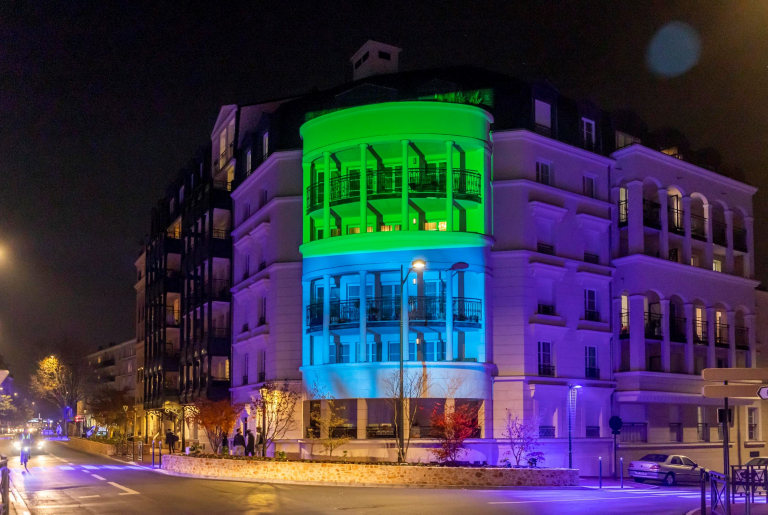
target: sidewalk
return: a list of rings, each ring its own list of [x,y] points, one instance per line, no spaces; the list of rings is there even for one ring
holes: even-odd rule
[[[753,503],[751,506],[751,515],[764,515],[768,514],[768,505],[764,503]],[[731,504],[731,515],[744,515],[746,512],[746,506],[743,504]],[[690,511],[685,515],[701,515],[701,508]],[[706,514],[711,514],[709,507],[707,507]],[[722,513],[721,509],[717,510]]]

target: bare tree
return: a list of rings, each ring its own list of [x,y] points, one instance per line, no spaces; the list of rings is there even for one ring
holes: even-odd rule
[[[301,393],[291,386],[286,379],[282,384],[275,381],[267,381],[261,391],[264,395],[251,403],[252,418],[260,425],[264,417],[266,427],[262,428],[262,436],[265,440],[267,449],[277,440],[284,438],[288,431],[294,430],[297,424],[296,409],[301,400]]]
[[[430,387],[430,375],[426,366],[421,371],[415,370],[403,373],[403,397],[406,402],[403,411],[404,427],[411,428],[416,420],[419,408],[417,400],[426,397]],[[399,383],[400,375],[399,370],[394,370],[390,375],[385,377],[383,381],[386,399],[393,411],[395,435],[399,434],[400,422],[397,417],[400,394],[400,387]],[[405,463],[410,445],[411,431],[404,433],[404,447],[402,451],[403,455],[398,458]]]
[[[511,455],[514,460],[516,465],[519,466],[522,459],[526,458],[537,447],[539,438],[537,421],[530,419],[526,420],[517,413],[513,415],[508,408],[505,424],[505,428],[502,434],[504,438],[509,439],[510,445],[510,450],[506,454]]]
[[[310,413],[310,418],[315,430],[310,432],[311,437],[318,440],[321,446],[328,452],[329,456],[333,456],[333,451],[337,448],[349,442],[350,438],[344,427],[346,419],[338,414],[346,408],[343,406],[337,406],[335,398],[326,390],[315,383],[309,391],[311,399],[320,400],[325,403],[326,409],[319,412],[314,412]]]

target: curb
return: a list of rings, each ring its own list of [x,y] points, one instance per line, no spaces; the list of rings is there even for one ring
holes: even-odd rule
[[[11,513],[15,513],[18,515],[29,515],[30,513],[29,509],[25,502],[21,496],[18,492],[9,476],[9,497],[11,500]]]

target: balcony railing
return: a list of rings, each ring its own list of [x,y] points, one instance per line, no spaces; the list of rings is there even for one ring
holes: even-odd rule
[[[684,222],[684,214],[683,210],[669,207],[668,210],[668,228],[669,232],[674,233],[681,235],[685,235]]]
[[[537,243],[537,251],[540,253],[550,255],[555,255],[555,247],[552,245],[545,244],[541,243]]]
[[[684,343],[687,341],[686,334],[686,318],[682,317],[671,317],[670,320],[670,340],[676,342],[680,343]]]
[[[351,173],[343,176],[330,179],[329,184],[330,198],[329,200],[331,205],[335,205],[345,201],[358,200],[360,196],[360,173]]]
[[[629,319],[629,313],[626,311],[622,311],[620,314],[620,322],[619,339],[628,339],[630,334]]]
[[[539,428],[539,437],[542,438],[554,438],[555,436],[555,426],[544,426],[540,425]]]
[[[710,442],[710,434],[709,425],[706,423],[697,423],[697,437],[698,441],[703,442]]]
[[[651,201],[652,200],[643,199],[643,223],[645,226],[654,228],[661,229],[661,222],[660,213],[661,207],[659,203]]]
[[[629,423],[625,422],[622,426],[620,437],[620,443],[642,443],[647,442],[647,423]]]
[[[395,427],[390,424],[369,424],[366,428],[366,432],[367,438],[375,439],[386,438],[395,438]]]
[[[213,188],[218,190],[227,191],[231,191],[232,189],[232,182],[226,181],[213,181]]]
[[[324,199],[324,183],[314,183],[307,187],[307,211],[310,212],[323,207]]]
[[[715,345],[722,347],[729,347],[729,329],[728,324],[716,323],[715,326]]]
[[[588,263],[595,264],[599,264],[599,255],[596,254],[586,253],[584,255],[584,261]]]
[[[682,425],[679,423],[670,423],[669,428],[670,442],[682,442]]]
[[[586,435],[584,435],[588,438],[599,438],[600,436],[600,427],[598,426],[586,426]]]
[[[737,348],[744,350],[749,348],[749,328],[740,326],[735,326],[735,343]]]
[[[213,239],[217,239],[224,240],[228,238],[229,237],[229,233],[227,230],[223,229],[212,229],[211,234]]]
[[[173,308],[166,308],[166,316],[165,318],[166,322],[166,326],[171,326],[175,327],[179,326],[180,322],[180,311]]]
[[[366,300],[366,318],[368,322],[396,321],[400,319],[400,296],[392,297],[372,298]]]
[[[600,369],[595,367],[585,367],[585,377],[591,379],[599,379],[600,377]]]
[[[743,252],[748,252],[747,241],[747,237],[746,230],[742,228],[734,227],[733,230],[733,249]]]
[[[599,311],[595,310],[585,310],[585,320],[589,321],[600,322],[600,315]]]
[[[694,344],[703,345],[708,345],[708,333],[707,322],[704,320],[694,320],[694,334],[693,336]]]
[[[538,371],[540,376],[555,377],[555,369],[554,365],[548,364],[538,364]]]
[[[622,201],[619,201],[618,205],[619,223],[619,227],[623,227],[628,225],[628,203],[627,199]]]
[[[544,315],[555,316],[556,314],[554,305],[546,304],[538,304],[538,306],[537,313],[540,314]]]
[[[206,289],[210,286],[210,292],[211,298],[216,299],[224,299],[229,298],[230,293],[229,288],[229,280],[216,279],[205,283]]]
[[[662,339],[662,329],[661,325],[662,321],[662,315],[657,313],[653,313],[645,312],[645,339]]]
[[[264,316],[260,316],[259,318],[258,325],[261,326],[265,325],[266,323],[266,317]]]
[[[536,133],[547,137],[551,137],[552,135],[552,129],[551,127],[538,124],[536,124],[534,129]]]
[[[230,338],[230,328],[226,327],[213,327],[203,331],[202,336],[203,340],[207,339],[210,335],[210,337],[219,339],[224,338]]]
[[[409,190],[414,193],[446,193],[446,184],[447,170],[434,168],[408,168],[408,178]],[[467,197],[479,199],[481,192],[481,175],[475,171],[462,169],[452,169],[453,191],[455,197]]]
[[[713,221],[712,223],[713,235],[713,243],[723,246],[727,246],[727,226],[725,223]]]
[[[98,363],[97,366],[99,368],[104,368],[112,366],[116,365],[115,364],[115,360],[116,359],[112,358],[110,359],[104,360]]]
[[[691,234],[692,238],[702,241],[707,241],[706,228],[706,219],[702,216],[691,214]]]
[[[367,173],[367,179],[366,188],[368,197],[376,197],[383,196],[400,195],[402,191],[402,173],[400,167],[394,169],[370,170]]]

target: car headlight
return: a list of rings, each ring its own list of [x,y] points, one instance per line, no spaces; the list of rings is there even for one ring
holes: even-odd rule
[[[16,449],[20,449],[21,448],[21,444],[18,442],[14,442],[14,446]]]
[[[43,447],[43,442],[39,442],[41,443],[38,443],[37,447],[39,448],[37,449],[42,449]]]

